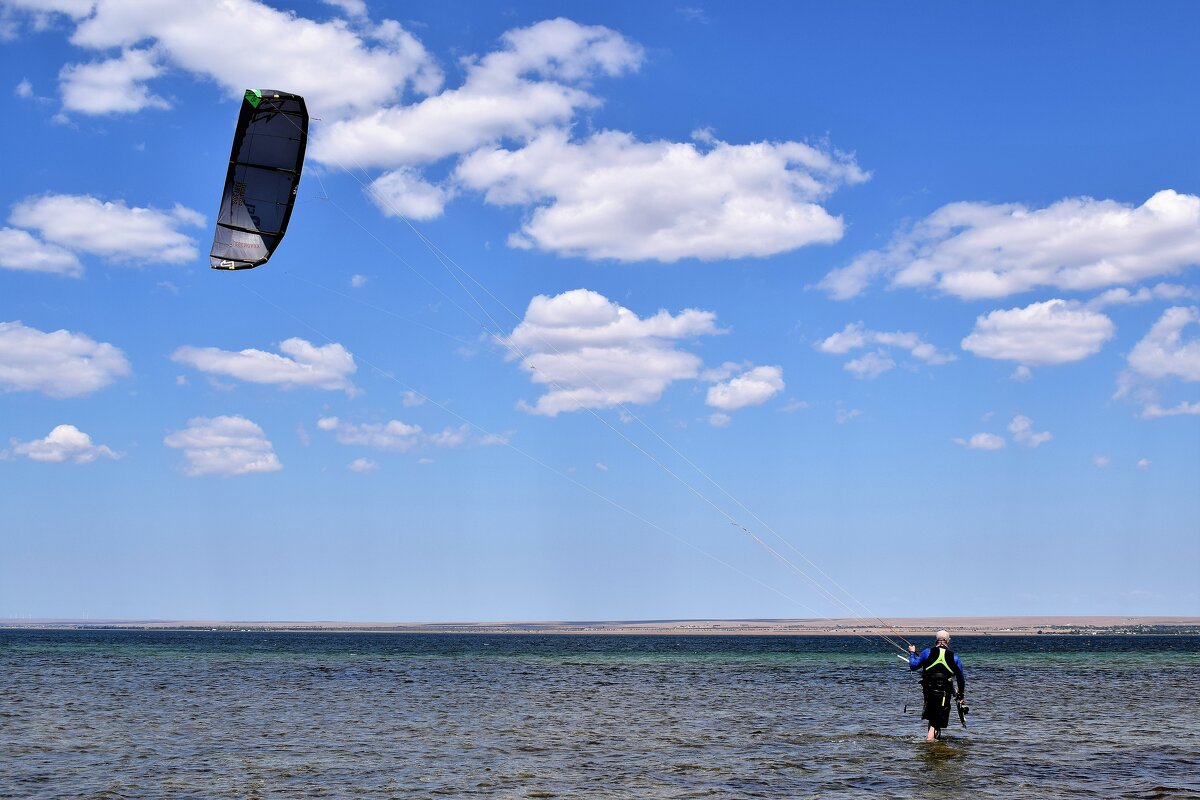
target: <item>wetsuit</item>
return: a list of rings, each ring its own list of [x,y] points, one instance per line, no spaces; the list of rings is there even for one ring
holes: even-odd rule
[[[929,721],[930,726],[939,730],[948,726],[951,704],[951,697],[954,680],[958,683],[957,696],[961,698],[965,691],[965,674],[959,657],[944,646],[939,645],[925,650],[918,655],[914,653],[909,653],[909,667],[911,671],[922,670],[921,682],[924,698],[924,710],[921,718]]]

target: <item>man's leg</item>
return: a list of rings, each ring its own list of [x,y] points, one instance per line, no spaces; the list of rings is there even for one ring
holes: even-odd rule
[[[934,727],[931,724],[928,729],[927,736],[927,741],[935,741],[938,737],[939,730]]]

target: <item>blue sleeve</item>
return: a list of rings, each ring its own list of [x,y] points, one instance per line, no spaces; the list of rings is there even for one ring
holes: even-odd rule
[[[914,671],[920,668],[924,662],[928,659],[931,649],[927,648],[918,655],[915,653],[909,653],[908,659],[910,671]]]
[[[956,676],[958,680],[958,686],[959,694],[964,694],[965,690],[966,680],[965,671],[962,666],[961,660],[957,654],[955,654],[953,659],[956,671]]]

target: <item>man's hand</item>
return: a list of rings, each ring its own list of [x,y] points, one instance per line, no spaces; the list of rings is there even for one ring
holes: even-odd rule
[[[915,645],[909,645],[908,649],[909,653],[915,654],[916,650]]]

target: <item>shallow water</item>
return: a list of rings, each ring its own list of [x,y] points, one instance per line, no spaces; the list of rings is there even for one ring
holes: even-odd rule
[[[0,797],[320,797],[955,798],[1200,798],[1200,637],[959,637],[954,642],[968,672],[969,728],[951,727],[943,743],[925,744],[916,680],[887,648],[853,637],[771,637],[345,634],[0,630]]]

